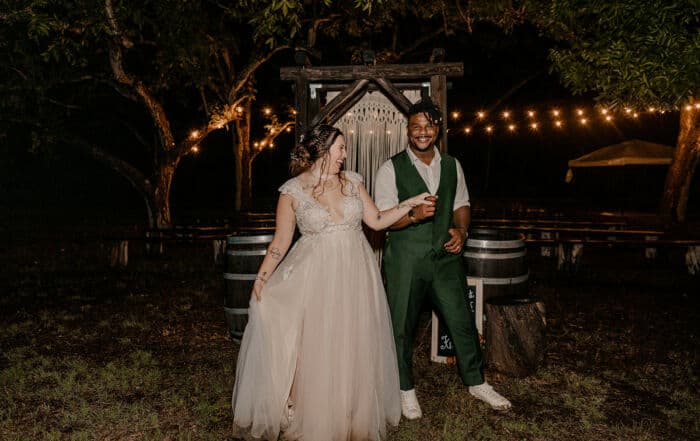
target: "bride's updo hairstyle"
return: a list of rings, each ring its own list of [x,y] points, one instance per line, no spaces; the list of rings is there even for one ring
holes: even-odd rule
[[[319,124],[308,131],[301,137],[300,141],[293,149],[291,153],[290,172],[291,176],[296,176],[311,168],[312,165],[320,158],[327,159],[327,155],[331,147],[337,138],[343,134],[338,128],[325,124]],[[326,165],[324,161],[322,168]]]

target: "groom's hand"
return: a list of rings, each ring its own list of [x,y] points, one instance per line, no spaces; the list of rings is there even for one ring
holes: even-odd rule
[[[419,222],[432,217],[435,215],[437,197],[433,195],[425,197],[425,199],[433,203],[431,204],[424,204],[414,207],[413,210],[415,219]]]
[[[460,254],[464,245],[466,238],[466,233],[462,229],[454,228],[449,228],[448,232],[451,236],[450,240],[444,244],[444,247],[447,252],[453,254]]]

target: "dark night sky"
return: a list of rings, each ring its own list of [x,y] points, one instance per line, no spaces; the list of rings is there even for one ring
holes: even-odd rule
[[[547,200],[566,198],[594,206],[654,209],[663,183],[664,168],[594,173],[590,176],[581,175],[573,185],[565,185],[566,161],[601,147],[633,138],[674,145],[677,132],[678,114],[642,115],[638,120],[619,118],[615,127],[593,117],[589,127],[581,128],[570,115],[578,105],[592,112],[593,100],[589,97],[574,97],[558,83],[556,77],[548,73],[546,51],[533,31],[524,30],[519,34],[478,41],[497,34],[487,32],[448,44],[446,61],[462,61],[465,66],[465,78],[453,80],[448,96],[450,111],[458,110],[463,114],[458,121],[450,120],[449,151],[463,163],[473,200],[524,198],[545,205]],[[70,223],[112,222],[137,223],[144,215],[141,200],[125,181],[81,156],[67,152],[49,161],[25,153],[12,155],[5,161],[2,184],[4,204],[21,212],[52,212],[51,217]],[[185,158],[178,169],[172,191],[172,207],[177,222],[216,222],[233,212],[233,175],[234,163],[228,133],[210,136],[198,155]],[[291,135],[281,135],[275,149],[263,152],[254,163],[254,181],[255,207],[262,210],[271,209],[276,199],[276,188],[287,178],[286,165],[292,139]],[[293,101],[291,84],[278,81],[279,67],[294,64],[290,55],[269,64],[259,76],[259,105],[281,110],[282,105]],[[484,135],[483,127],[475,126],[473,134],[466,136],[461,129],[473,119],[473,112],[489,106],[522,79],[538,72],[529,83],[496,108],[490,118],[496,128],[496,134]],[[563,129],[544,127],[536,133],[524,128],[524,110],[534,107],[540,115],[555,107],[565,112]],[[507,109],[511,110],[520,128],[516,134],[507,134],[497,114]],[[698,212],[697,189],[691,194],[690,211]],[[426,62],[430,48],[424,52],[405,62]],[[341,60],[323,59],[321,64],[347,64]],[[541,117],[540,124],[547,124],[547,118]]]

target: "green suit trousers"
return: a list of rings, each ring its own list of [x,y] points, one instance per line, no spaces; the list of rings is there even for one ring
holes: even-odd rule
[[[384,261],[384,270],[387,281],[387,297],[391,314],[399,368],[401,390],[409,390],[414,388],[412,371],[414,333],[425,298],[429,296],[434,306],[443,318],[455,347],[458,369],[463,382],[467,385],[477,385],[484,382],[482,354],[474,321],[467,304],[466,294],[467,290],[466,279],[460,255],[447,255],[437,256],[432,252],[425,257],[399,256],[394,257],[386,256],[391,262]]]

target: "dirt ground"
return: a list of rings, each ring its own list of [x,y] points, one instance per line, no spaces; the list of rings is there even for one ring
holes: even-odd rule
[[[130,244],[130,263],[125,269],[107,266],[108,242],[63,240],[47,241],[11,240],[0,256],[0,394],[0,440],[67,439],[230,439],[230,398],[238,346],[229,338],[222,309],[223,293],[222,266],[214,264],[210,242],[169,244],[164,257],[146,258],[139,243]],[[405,421],[390,430],[389,440],[608,440],[612,439],[683,440],[700,439],[700,393],[698,336],[700,332],[700,282],[686,273],[679,250],[662,251],[656,262],[646,262],[638,250],[601,249],[585,251],[582,263],[565,271],[556,271],[554,260],[539,256],[539,248],[530,248],[530,294],[541,298],[546,305],[547,331],[546,361],[536,373],[526,378],[510,378],[487,369],[487,379],[515,404],[511,412],[499,413],[470,398],[452,366],[429,362],[428,313],[424,314],[417,333],[415,364],[418,391],[425,417],[418,421]]]

